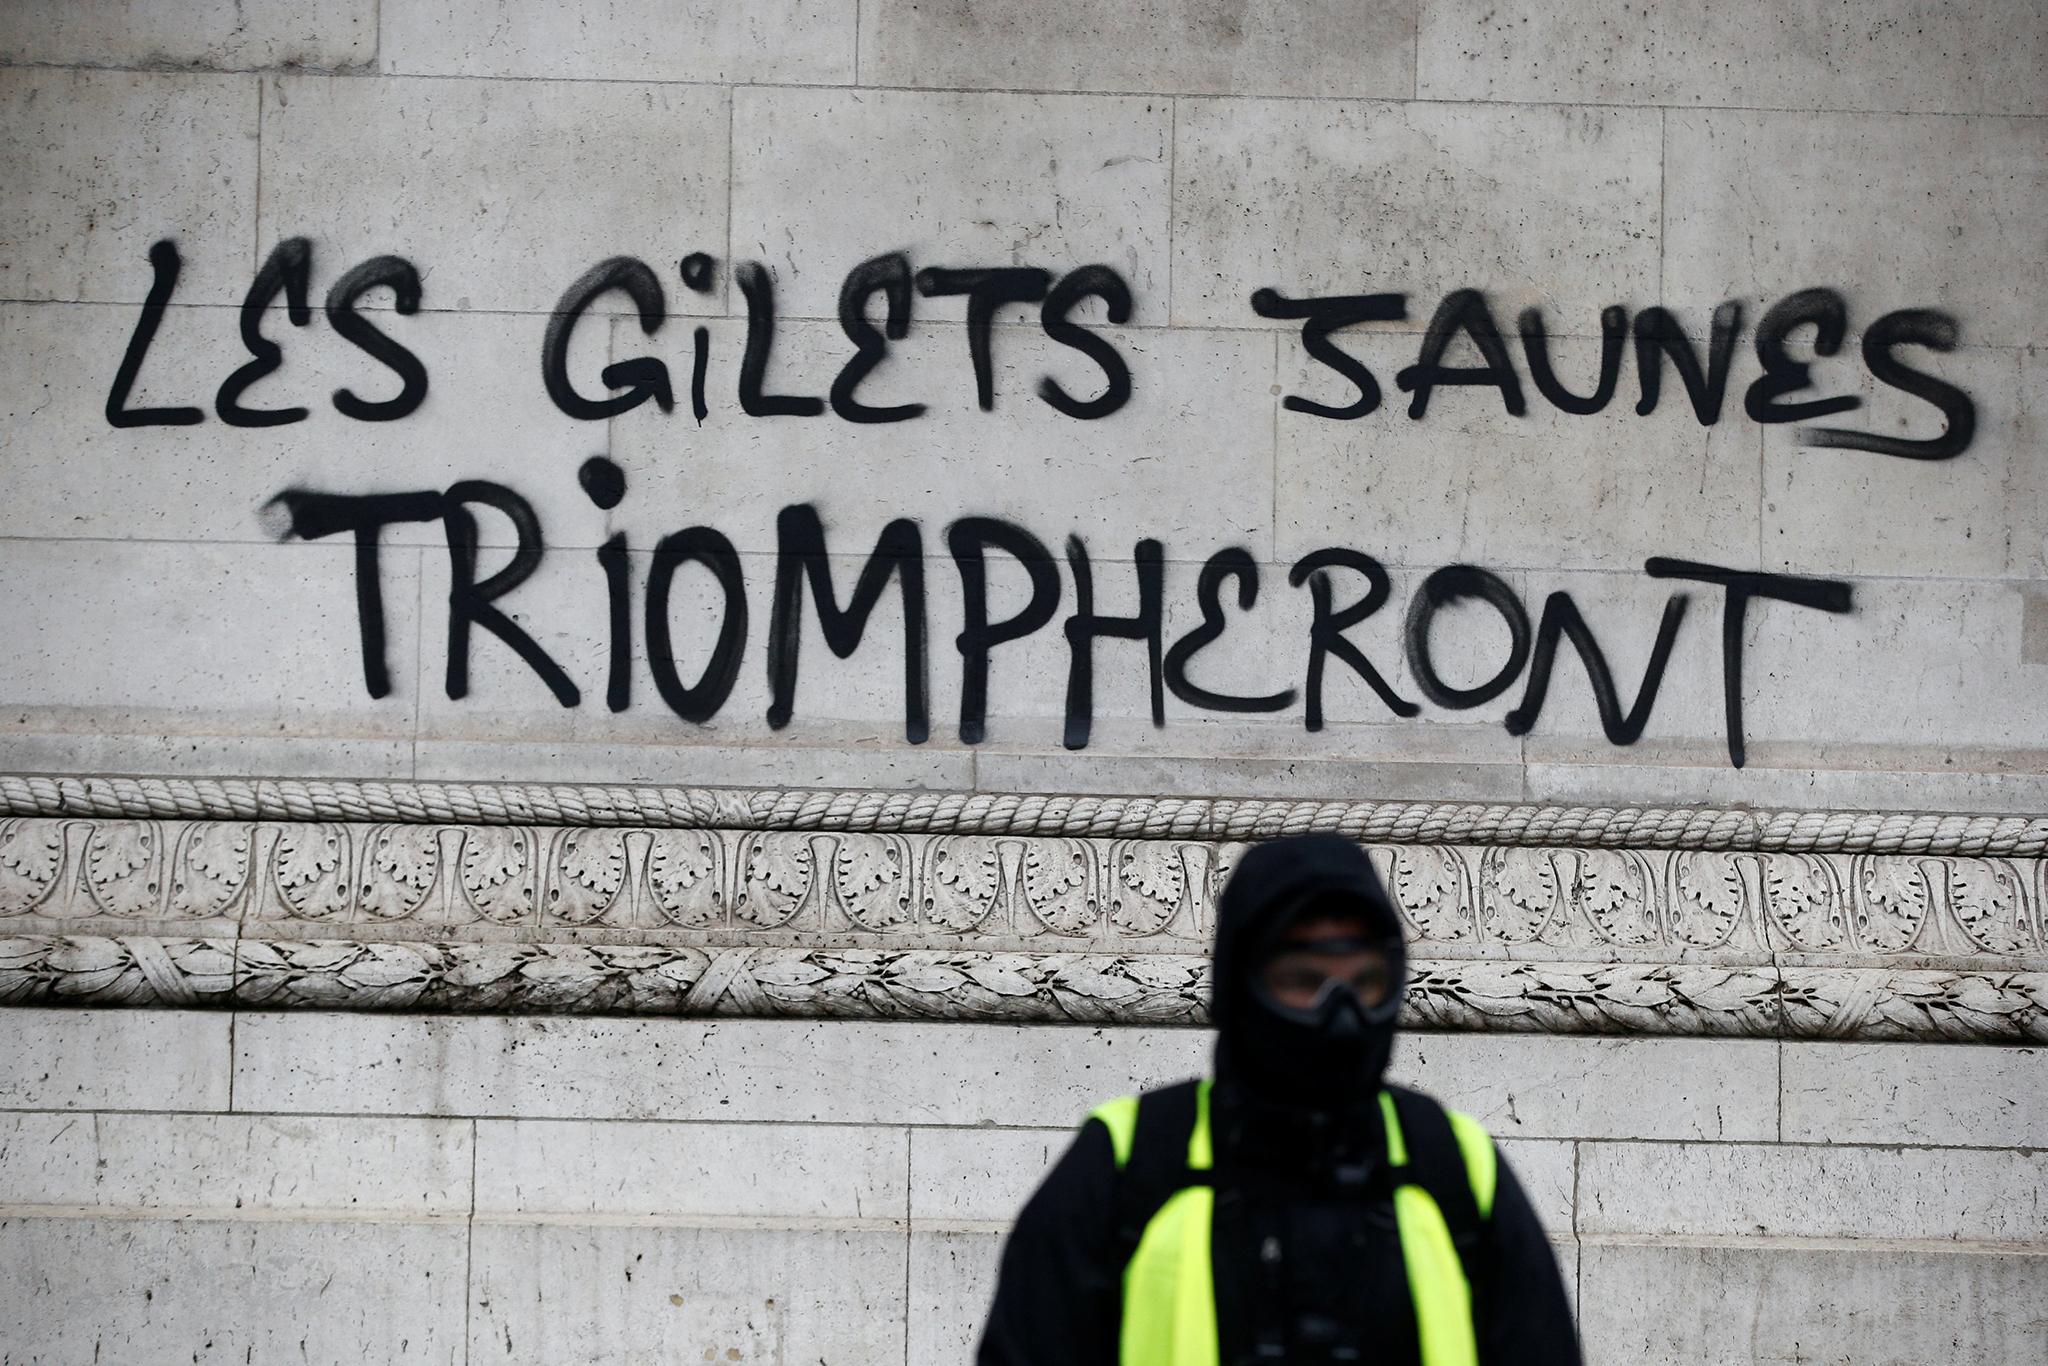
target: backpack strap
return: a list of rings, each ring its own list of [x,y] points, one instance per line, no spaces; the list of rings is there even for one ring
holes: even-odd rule
[[[1391,1086],[1386,1089],[1393,1102],[1404,1151],[1394,1151],[1390,1142],[1390,1164],[1405,1170],[1398,1176],[1423,1188],[1437,1204],[1470,1278],[1472,1250],[1477,1246],[1491,1213],[1497,1177],[1497,1161],[1491,1139],[1470,1116],[1444,1110],[1435,1100],[1416,1092]]]
[[[1209,1184],[1207,1126],[1201,1123],[1208,1082],[1190,1081],[1106,1104],[1090,1115],[1091,1122],[1102,1122],[1109,1131],[1118,1166],[1115,1225],[1120,1264],[1129,1264],[1151,1220],[1175,1192],[1189,1186]]]

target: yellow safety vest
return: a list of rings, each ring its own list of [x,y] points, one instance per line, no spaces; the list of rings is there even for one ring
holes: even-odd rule
[[[1175,1191],[1148,1222],[1125,1272],[1120,1349],[1120,1366],[1220,1366],[1211,1252],[1214,1192],[1209,1185],[1190,1185]],[[1409,1159],[1391,1093],[1381,1091],[1379,1101],[1385,1124],[1389,1164],[1398,1172],[1393,1199],[1399,1238],[1415,1310],[1423,1366],[1477,1366],[1477,1351],[1469,1282],[1436,1199],[1417,1183],[1397,1180]],[[1495,1149],[1484,1129],[1468,1115],[1447,1110],[1481,1219],[1490,1217],[1497,1176]],[[1136,1132],[1139,1098],[1130,1096],[1105,1103],[1090,1114],[1108,1129],[1119,1170],[1128,1162]],[[1199,1083],[1195,1122],[1188,1142],[1186,1165],[1191,1172],[1213,1169],[1209,1080]]]

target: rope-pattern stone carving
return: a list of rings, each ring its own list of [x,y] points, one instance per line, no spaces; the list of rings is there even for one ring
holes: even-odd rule
[[[1097,838],[1252,840],[1322,829],[1377,843],[1452,843],[1640,848],[2041,856],[2048,851],[2048,817],[1503,804],[1036,795],[1031,794],[323,781],[0,775],[0,815],[232,820],[640,826],[867,832],[1059,835]]]

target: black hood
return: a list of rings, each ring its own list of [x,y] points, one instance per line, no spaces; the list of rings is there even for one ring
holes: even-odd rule
[[[1219,897],[1211,1013],[1217,1032],[1217,1078],[1283,1104],[1318,1109],[1348,1108],[1377,1094],[1390,1051],[1405,964],[1398,950],[1403,931],[1399,913],[1361,847],[1335,833],[1286,837],[1252,847],[1242,858]],[[1264,1004],[1255,991],[1255,976],[1281,933],[1307,908],[1327,909],[1334,905],[1362,918],[1371,937],[1388,939],[1396,948],[1394,1005],[1368,1016],[1355,1013],[1311,1025],[1285,1018]]]

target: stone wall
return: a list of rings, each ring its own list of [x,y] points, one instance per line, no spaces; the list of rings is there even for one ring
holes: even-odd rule
[[[12,649],[0,661],[0,769],[28,772],[864,787],[2033,813],[2048,807],[2048,528],[2039,418],[2043,81],[2048,25],[2032,3],[1732,3],[1695,16],[1606,3],[954,4],[797,0],[761,5],[390,0],[173,5],[33,1],[0,16],[0,104],[15,135],[0,157],[0,407],[9,427],[0,552]],[[1106,393],[1103,369],[1017,304],[996,311],[983,412],[960,298],[912,292],[907,332],[857,388],[866,405],[926,404],[920,418],[880,423],[742,412],[743,265],[768,267],[777,324],[759,387],[823,403],[853,348],[836,317],[848,272],[891,251],[924,268],[1106,266],[1130,291],[1126,324],[1089,297],[1071,315],[1131,372],[1129,403],[1089,421],[1062,415],[1036,392],[1047,377],[1075,399]],[[1434,570],[1483,567],[1533,625],[1553,592],[1570,594],[1630,705],[1674,590],[1692,595],[1636,743],[1611,742],[1570,645],[1526,734],[1502,724],[1526,698],[1527,654],[1473,705],[1432,691],[1402,624]],[[499,605],[577,690],[572,708],[487,625],[452,628],[447,526],[394,521],[377,564],[387,692],[369,686],[350,536],[295,537],[277,494],[444,491],[462,480],[498,484],[531,508],[537,565]],[[841,594],[891,518],[913,521],[926,564],[929,740],[908,739],[901,616],[891,587],[852,658],[837,659],[804,598],[790,723],[766,722],[779,508],[816,505]],[[1136,610],[1134,546],[1161,541],[1165,643],[1201,625],[1200,566],[1234,547],[1259,571],[1255,602],[1217,583],[1221,635],[1179,663],[1199,690],[1294,697],[1277,712],[1221,712],[1173,690],[1154,728],[1142,645],[1098,640],[1086,749],[1071,750],[1068,535],[1085,541],[1099,613]],[[643,612],[660,538],[698,524],[729,540],[749,612],[731,691],[707,723],[682,720],[658,692]],[[945,529],[968,514],[1019,525],[1052,557],[1053,616],[991,656],[984,735],[962,724],[964,586]],[[1740,305],[1717,414],[1664,359],[1655,410],[1643,416],[1644,358],[1620,335],[1613,396],[1587,416],[1540,394],[1519,317],[1536,307],[1558,384],[1583,397],[1601,372],[1603,307],[1703,346],[1721,301]],[[669,319],[610,291],[569,335],[566,381],[594,401],[606,361],[662,364],[673,397],[594,420],[562,411],[538,374],[551,313],[586,270],[616,255],[645,263]],[[1308,722],[1312,552],[1337,547],[1385,566],[1385,601],[1344,631],[1413,716],[1396,715],[1339,655],[1326,658],[1320,731]],[[1758,333],[1771,306],[1810,288],[1841,297],[1845,335],[1779,403],[1856,398],[1854,412],[1757,421]],[[1844,583],[1847,613],[1755,596],[1741,632],[1746,768],[1731,767],[1718,586],[1647,575],[1652,559]],[[1403,389],[1441,301],[1471,288],[1503,331],[1522,413],[1494,386]],[[333,398],[404,408],[401,380],[322,312],[347,271],[383,254],[414,270],[417,313],[372,287],[352,307],[419,362],[427,388],[410,413],[362,421]],[[1362,417],[1319,415],[1363,400],[1257,292],[1294,298],[1399,291],[1406,317],[1336,331],[1381,397]],[[1903,459],[1871,443],[1960,435],[1953,415],[1871,370],[1865,335],[1915,309],[1953,323],[1954,350],[1902,344],[1880,353],[1967,396],[1972,432],[1951,459]],[[1425,622],[1429,665],[1448,688],[1473,688],[1515,657],[1497,609],[1464,598]],[[303,238],[309,315],[294,326],[280,292],[254,299],[283,363],[218,400],[245,364],[237,311],[264,261]],[[667,603],[678,686],[699,676],[726,611],[702,566],[684,566]],[[118,409],[150,425],[111,426],[109,402],[153,284],[155,241],[183,263]],[[485,575],[504,563],[514,524],[471,501]],[[599,547],[623,535],[626,632],[612,628]],[[1000,549],[987,570],[996,620],[1023,605],[1024,577]],[[600,508],[576,478],[593,454],[623,471],[623,501]],[[1367,595],[1368,576],[1327,562],[1332,612]],[[233,406],[307,411],[284,426],[232,426]],[[705,418],[691,418],[696,328],[704,328]],[[1480,358],[1459,330],[1446,365]]]
[[[1094,1099],[1199,1070],[1206,1042],[1193,1031],[959,1025],[15,1010],[0,1070],[0,1332],[20,1361],[244,1360],[945,1362],[967,1360],[1005,1221]],[[2016,1363],[2041,1357],[2040,1289],[2048,1273],[2047,1093],[2039,1050],[1977,1046],[1420,1034],[1402,1044],[1396,1070],[1489,1124],[1546,1222],[1579,1307],[1590,1361],[1720,1363],[1776,1361]]]
[[[0,1358],[33,1361],[959,1361],[1006,1217],[1093,1100],[1201,1068],[1211,906],[1246,840],[1322,828],[1364,841],[1401,898],[1417,945],[1405,1076],[1485,1119],[1528,1182],[1570,1274],[1593,1362],[2011,1362],[2047,1356],[2048,484],[2039,303],[2048,287],[2048,11],[2025,0],[1738,0],[1706,6],[1441,0],[1082,1],[16,0],[0,10],[0,1111]],[[1023,269],[985,327],[959,297],[971,268]]]

